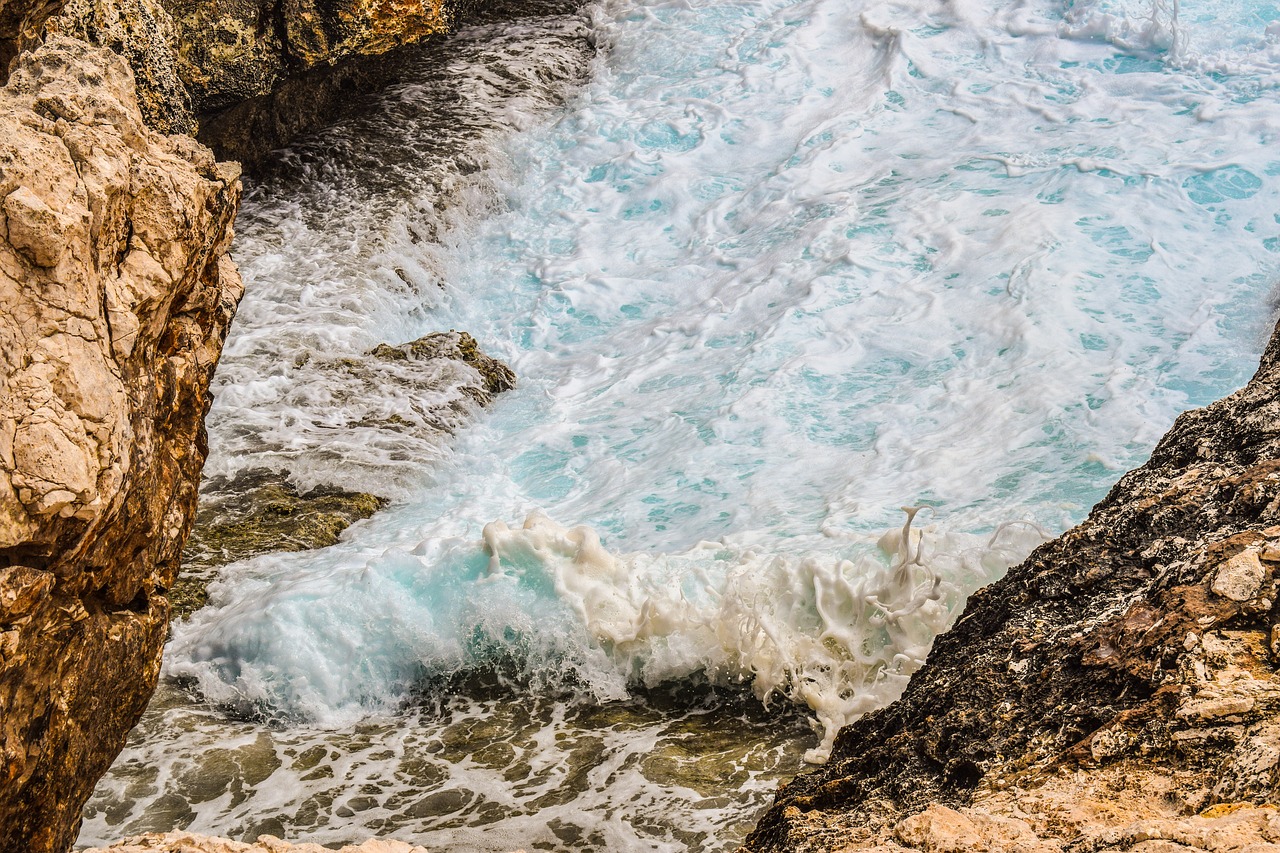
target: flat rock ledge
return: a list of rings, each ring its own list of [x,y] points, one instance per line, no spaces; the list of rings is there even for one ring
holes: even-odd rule
[[[183,832],[173,832],[164,834],[152,834],[130,838],[106,848],[91,848],[83,853],[431,853],[427,848],[393,840],[370,840],[358,845],[349,845],[337,850],[310,843],[292,844],[270,835],[260,836],[255,843],[246,843]]]
[[[744,847],[751,851],[1004,851],[1084,853],[1091,851],[1280,851],[1280,631],[1280,334],[1277,330],[1248,386],[1211,406],[1181,415],[1145,465],[1125,475],[1082,524],[1041,547],[1000,581],[974,594],[956,625],[937,640],[926,666],[916,673],[900,701],[843,729],[828,764],[783,786]]]

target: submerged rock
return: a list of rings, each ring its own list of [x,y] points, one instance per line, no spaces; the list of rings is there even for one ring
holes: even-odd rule
[[[376,358],[385,361],[449,360],[459,362],[472,368],[479,374],[480,384],[468,383],[461,386],[461,390],[481,405],[487,405],[498,393],[514,389],[517,380],[511,368],[501,361],[481,352],[475,339],[468,333],[451,330],[446,333],[433,333],[406,344],[396,346],[381,344],[369,353]]]
[[[336,544],[341,533],[355,522],[369,517],[387,505],[387,499],[375,495],[322,487],[302,493],[279,472],[255,470],[230,480],[221,479],[206,485],[184,554],[181,574],[170,591],[174,618],[184,618],[207,603],[207,584],[214,579],[218,566],[270,552],[307,550]]]
[[[255,843],[247,843],[184,832],[172,832],[163,834],[149,834],[128,839],[105,848],[91,848],[84,853],[197,853],[430,853],[426,848],[392,840],[370,840],[358,845],[347,845],[338,850],[309,843],[291,844],[273,836],[260,836]]]
[[[1003,579],[975,594],[955,627],[941,637],[899,701],[842,730],[828,765],[783,787],[745,846],[750,850],[1203,850],[1280,848],[1280,814],[1268,805],[1280,799],[1280,503],[1280,328],[1247,387],[1215,404],[1181,415],[1144,466],[1125,475],[1083,524],[1038,549]]]
[[[203,426],[209,382],[243,285],[227,251],[240,195],[239,172],[187,137],[160,135],[144,125],[128,64],[111,52],[57,34],[42,47],[20,57],[0,97],[0,196],[4,215],[0,242],[0,470],[0,852],[29,853],[67,850],[76,836],[81,808],[97,779],[118,753],[155,687],[169,616],[168,597],[196,504],[196,487],[207,450]]]
[[[483,353],[471,334],[452,331],[430,334],[402,345],[382,344],[362,356],[332,359],[306,358],[294,368],[310,370],[334,397],[350,401],[350,420],[343,419],[330,430],[309,436],[299,429],[291,438],[290,452],[296,455],[313,440],[317,448],[333,449],[335,432],[357,437],[367,446],[413,438],[442,440],[473,416],[477,406],[489,405],[495,395],[515,387],[515,373],[502,362]],[[305,550],[333,545],[348,526],[377,512],[389,503],[385,497],[323,483],[302,489],[282,471],[255,469],[208,482],[203,486],[199,512],[184,556],[182,573],[171,592],[175,616],[184,617],[205,604],[207,587],[221,565],[265,553]],[[362,409],[355,402],[370,395],[370,389],[382,389],[370,409]],[[400,395],[387,395],[388,388],[398,388]]]

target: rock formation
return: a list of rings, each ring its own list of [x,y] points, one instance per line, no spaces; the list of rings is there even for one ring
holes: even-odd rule
[[[183,571],[171,593],[175,618],[185,617],[207,602],[206,587],[217,575],[217,569],[228,563],[269,552],[305,550],[333,545],[346,527],[375,513],[389,502],[383,496],[341,489],[324,483],[301,492],[285,471],[260,468],[206,481],[201,489],[201,505],[183,557]],[[399,388],[403,395],[394,414],[366,415],[345,425],[346,431],[359,431],[368,441],[380,433],[393,443],[406,435],[442,442],[498,394],[515,387],[515,375],[508,365],[481,352],[473,336],[452,330],[427,335],[402,345],[382,344],[360,357],[303,354],[294,367],[308,366],[316,372],[292,378],[300,384],[318,376],[336,394],[352,397],[367,394],[367,388]],[[312,435],[307,440],[295,433],[295,449],[310,440],[320,447],[329,445],[330,435]]]
[[[42,47],[19,57],[0,96],[0,184],[4,222],[0,232],[0,440],[0,852],[65,851],[75,838],[81,806],[120,748],[155,686],[170,611],[166,592],[175,580],[180,552],[195,508],[196,486],[206,450],[202,421],[209,405],[207,387],[243,286],[227,253],[240,192],[239,172],[187,137],[160,135],[144,125],[129,65],[115,53],[55,34]]]
[[[223,156],[252,161],[306,129],[317,125],[357,88],[366,88],[385,78],[393,69],[394,51],[448,30],[450,17],[444,0],[234,0],[212,3],[199,0],[0,0],[0,69],[53,33],[69,36],[113,50],[127,59],[135,74],[141,111],[148,126],[165,133],[197,134]]]
[[[443,0],[236,0],[214,4],[202,0],[163,0],[178,31],[176,63],[200,122],[199,138],[223,156],[254,163],[271,149],[330,116],[354,91],[367,90],[393,73],[397,51],[432,35],[446,32],[450,24]]]
[[[1000,581],[975,594],[954,629],[939,637],[925,667],[915,674],[900,701],[842,730],[829,764],[786,785],[745,846],[754,851],[860,850],[1143,850],[1280,849],[1280,816],[1270,804],[1280,795],[1280,390],[1280,333],[1277,329],[1250,384],[1228,398],[1180,417],[1144,466],[1127,474],[1081,525],[1040,548]]]
[[[567,9],[575,0],[208,0],[0,0],[0,82],[11,60],[52,34],[66,35],[112,50],[127,59],[134,72],[143,119],[160,132],[194,134],[221,158],[238,160],[251,169],[271,150],[351,107],[353,94],[370,91],[394,78],[408,49],[463,22]]]
[[[257,468],[232,479],[218,478],[204,485],[193,529],[182,554],[182,571],[169,592],[174,620],[185,618],[208,603],[207,588],[223,565],[269,552],[310,550],[336,544],[341,533],[354,522],[367,518],[387,505],[388,500],[372,494],[322,487],[303,493],[280,472]]]
[[[178,33],[176,64],[199,122],[198,138],[222,157],[239,160],[251,169],[271,150],[353,106],[353,95],[371,91],[394,80],[412,48],[466,22],[568,10],[579,0],[225,0],[216,4],[202,0],[90,0],[95,4],[162,2],[172,16]]]

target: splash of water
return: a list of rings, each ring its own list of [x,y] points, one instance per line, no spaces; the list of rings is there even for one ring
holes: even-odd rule
[[[1026,554],[1041,534],[1074,523],[1120,472],[1140,462],[1177,412],[1236,388],[1254,367],[1280,251],[1280,161],[1274,157],[1280,66],[1274,8],[1256,0],[1018,2],[1005,5],[924,0],[600,0],[580,16],[462,33],[449,60],[427,66],[368,116],[290,154],[290,179],[258,189],[245,210],[238,253],[251,287],[223,364],[211,427],[214,474],[270,464],[305,486],[320,482],[393,494],[397,504],[324,553],[271,556],[230,567],[212,593],[212,607],[176,632],[166,666],[250,717],[171,708],[151,739],[134,744],[87,814],[87,840],[178,813],[192,828],[301,832],[331,842],[400,829],[433,846],[694,850],[733,847],[732,814],[757,807],[804,752],[820,760],[837,725],[892,698],[968,593]],[[453,438],[400,433],[388,425],[415,405],[416,379],[368,371],[367,350],[449,327],[468,330],[517,369],[522,387]],[[766,760],[748,743],[723,748],[742,795],[699,793],[698,757],[641,696],[657,682],[755,692],[789,731]],[[497,668],[505,696],[435,718],[415,704],[434,687]],[[519,756],[512,779],[490,758],[423,759],[433,744],[463,742],[470,712],[504,720],[483,748]],[[192,755],[224,732],[275,756],[269,775],[224,773]],[[900,526],[903,500],[935,507],[931,527]],[[627,707],[601,737],[582,720]],[[325,365],[345,358],[360,364],[356,386]],[[817,734],[795,735],[793,707],[817,720]],[[273,777],[292,793],[275,797],[244,780]],[[678,773],[646,753],[693,755]],[[516,835],[482,837],[499,813]],[[207,791],[191,782],[202,770],[225,781]],[[431,154],[458,125],[464,142]],[[537,724],[515,719],[524,705],[540,707]],[[585,746],[568,762],[556,738]],[[396,734],[410,719],[421,740]]]
[[[496,664],[514,665],[523,690],[577,693],[604,702],[625,699],[631,686],[701,679],[720,686],[747,685],[764,704],[783,696],[813,710],[823,740],[805,759],[824,762],[839,727],[896,697],[925,658],[933,637],[950,623],[968,591],[990,581],[1045,537],[1035,526],[1002,530],[988,539],[910,527],[918,507],[911,507],[903,527],[854,548],[855,556],[790,558],[706,541],[678,555],[611,554],[590,527],[567,528],[536,511],[515,529],[498,520],[485,526],[482,542],[427,540],[411,551],[390,550],[363,565],[329,564],[260,581],[236,576],[222,582],[244,597],[234,606],[204,611],[174,630],[166,672],[197,682],[203,695],[225,705],[342,725],[376,710],[392,710],[424,682],[446,682]]]

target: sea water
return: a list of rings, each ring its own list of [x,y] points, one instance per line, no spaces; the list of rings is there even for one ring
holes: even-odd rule
[[[302,488],[323,485],[372,491],[394,502],[323,551],[265,556],[226,567],[205,609],[173,629],[161,692],[87,809],[82,844],[176,826],[252,839],[259,831],[335,844],[381,833],[445,850],[707,850],[733,848],[780,780],[826,758],[838,727],[894,699],[970,593],[1083,516],[1123,471],[1140,463],[1180,410],[1207,403],[1247,381],[1273,321],[1272,294],[1279,257],[1280,10],[1257,0],[1010,2],[903,0],[599,0],[580,9],[464,31],[405,68],[403,81],[357,115],[282,154],[273,175],[249,191],[235,249],[249,288],[215,380],[208,475],[280,469]],[[370,349],[446,329],[466,330],[516,370],[520,386],[479,412],[460,389],[473,375],[456,365],[371,366]]]

